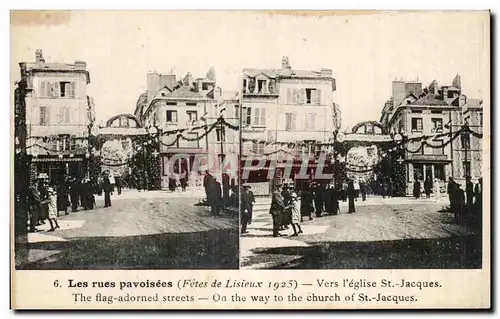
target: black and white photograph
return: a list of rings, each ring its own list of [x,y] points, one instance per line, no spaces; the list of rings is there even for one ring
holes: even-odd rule
[[[238,181],[237,166],[239,147],[239,91],[223,88],[231,85],[231,71],[222,63],[224,56],[202,55],[193,49],[183,31],[159,39],[155,28],[160,26],[166,30],[173,30],[201,18],[185,14],[159,12],[152,15],[150,25],[134,21],[134,12],[74,12],[58,14],[64,21],[57,25],[13,25],[11,67],[14,86],[12,93],[15,115],[15,244],[16,269],[237,269],[239,245]],[[206,39],[195,30],[186,30],[191,37],[200,38],[200,47],[207,46]],[[95,26],[99,24],[105,34],[101,36]],[[240,72],[235,70],[233,76],[236,80]]]
[[[439,16],[418,13],[294,19],[290,17],[268,21],[267,37],[252,37],[248,55],[262,57],[249,60],[242,69],[242,181],[240,263],[242,269],[343,269],[482,268],[483,215],[483,175],[489,173],[483,163],[483,114],[485,93],[484,70],[484,33],[490,25],[477,19],[467,23],[467,15]],[[266,41],[276,37],[278,51]]]

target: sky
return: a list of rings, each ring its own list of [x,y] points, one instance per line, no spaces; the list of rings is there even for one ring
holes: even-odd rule
[[[282,56],[288,56],[292,68],[309,70],[332,69],[337,85],[333,101],[341,106],[343,127],[350,127],[362,121],[379,120],[384,102],[391,97],[391,83],[394,79],[419,80],[425,86],[435,79],[442,85],[450,84],[456,74],[461,74],[463,93],[470,97],[483,98],[487,83],[483,83],[488,61],[488,13],[452,12],[388,13],[326,16],[303,16],[264,12],[228,12],[208,11],[204,12],[132,11],[72,11],[68,19],[50,20],[54,23],[18,23],[11,26],[11,83],[19,79],[19,61],[34,61],[34,49],[42,49],[46,61],[72,63],[76,60],[86,60],[91,80],[87,93],[95,99],[97,122],[105,121],[118,113],[133,113],[138,96],[146,90],[146,76],[149,70],[164,73],[172,71],[181,79],[189,71],[196,77],[203,77],[211,66],[215,67],[218,86],[227,91],[238,90],[242,68],[279,68]]]

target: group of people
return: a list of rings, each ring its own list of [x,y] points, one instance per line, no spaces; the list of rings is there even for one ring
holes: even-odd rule
[[[447,191],[450,203],[450,210],[453,214],[457,224],[462,224],[468,219],[474,222],[479,226],[480,226],[482,219],[481,220],[482,212],[482,190],[483,192],[482,177],[478,179],[478,183],[474,185],[470,176],[466,176],[465,190],[450,176],[447,187]]]
[[[434,194],[436,201],[440,199],[441,189],[441,183],[439,179],[435,178],[434,181],[429,177],[424,181],[423,186],[423,190],[426,197],[426,199],[430,199],[432,193]],[[413,188],[413,196],[417,199],[419,199],[422,195],[422,186],[419,180],[418,179],[414,181]]]
[[[29,231],[34,232],[38,231],[37,226],[41,226],[48,220],[52,229],[48,231],[53,231],[59,227],[57,220],[60,214],[69,215],[68,209],[76,213],[81,206],[84,210],[91,210],[96,207],[95,194],[99,192],[99,186],[94,185],[89,178],[68,177],[58,182],[51,183],[48,177],[43,176],[39,176],[39,178],[32,181],[26,196],[28,209]],[[106,172],[102,174],[102,184],[98,183],[105,196],[105,207],[111,206],[111,198],[112,186],[108,175]]]
[[[211,214],[215,216],[220,216],[221,212],[225,207],[227,211],[237,211],[238,202],[234,202],[235,197],[238,193],[237,186],[236,186],[233,178],[232,182],[228,174],[224,173],[218,178],[210,174],[210,172],[206,171],[203,178],[203,185],[205,192],[207,203],[211,208]],[[230,208],[234,208],[232,210],[226,208]]]
[[[298,236],[302,231],[300,224],[306,219],[313,220],[313,212],[316,217],[323,217],[323,214],[332,215],[337,215],[340,213],[339,204],[340,199],[344,200],[344,195],[349,201],[349,208],[348,213],[355,213],[355,201],[360,192],[354,185],[354,180],[349,180],[345,189],[336,189],[332,183],[326,183],[312,182],[306,185],[298,194],[292,185],[276,185],[272,198],[270,211],[273,221],[273,237],[282,236],[280,232],[285,230],[292,226],[293,232],[292,236]],[[365,194],[362,198],[366,198]]]

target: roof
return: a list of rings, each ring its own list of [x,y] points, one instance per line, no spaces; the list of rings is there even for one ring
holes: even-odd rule
[[[72,64],[58,63],[30,62],[25,63],[21,63],[21,65],[25,65],[26,71],[43,72],[66,72],[85,73],[87,76],[87,82],[90,83],[90,76],[88,71],[86,68],[86,64]]]
[[[437,98],[437,96],[431,93],[429,93],[420,98],[416,101],[411,104],[416,105],[420,105],[439,106],[446,106],[450,105],[446,102]]]
[[[185,86],[182,86],[178,89],[165,96],[165,97],[174,98],[207,98],[206,93],[198,92],[193,91],[191,87],[189,86],[183,85]]]
[[[442,86],[442,89],[447,88],[449,90],[456,91],[460,91],[460,89],[452,86]]]
[[[247,68],[243,70],[243,74],[247,76],[254,77],[259,74],[263,74],[271,78],[284,77],[310,78],[317,78],[321,77],[321,72],[319,71],[300,70],[286,69],[265,69]]]

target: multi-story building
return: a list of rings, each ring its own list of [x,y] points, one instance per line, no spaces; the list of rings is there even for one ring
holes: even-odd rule
[[[94,102],[87,94],[87,86],[90,82],[90,76],[84,61],[77,61],[72,64],[45,62],[41,50],[36,50],[35,57],[35,62],[20,62],[21,80],[26,86],[25,104],[26,108],[27,154],[32,156],[32,174],[46,173],[54,183],[68,175],[75,176],[85,176],[87,172],[89,154],[88,143],[94,118]]]
[[[168,187],[170,183],[175,182],[169,169],[173,169],[175,173],[188,173],[188,185],[200,185],[202,178],[198,172],[192,170],[196,155],[206,155],[208,167],[212,169],[219,164],[222,159],[229,154],[237,154],[239,145],[238,132],[221,126],[214,129],[207,135],[203,129],[190,129],[205,125],[209,129],[223,113],[226,121],[233,124],[237,124],[238,106],[239,102],[236,96],[230,98],[224,97],[220,88],[216,86],[214,70],[211,68],[206,77],[194,79],[189,72],[182,81],[177,81],[175,75],[166,75],[155,73],[148,74],[148,91],[141,95],[137,103],[136,116],[140,116],[145,127],[155,126],[162,132],[171,131],[179,129],[189,129],[181,134],[188,139],[179,139],[177,134],[162,134],[160,142],[160,153],[162,158],[163,170],[162,187]],[[188,157],[176,161],[174,165],[168,165],[171,157],[179,154],[184,154]]]
[[[447,143],[454,134],[462,128],[466,121],[474,132],[482,133],[482,102],[474,99],[468,99],[462,92],[460,76],[456,75],[451,86],[439,86],[436,81],[432,81],[427,87],[423,88],[422,83],[415,81],[396,81],[392,83],[393,97],[385,103],[380,121],[389,133],[395,133],[404,132],[409,138],[444,134],[441,138],[426,139],[431,146],[424,145],[419,141],[409,143],[405,152],[405,158],[407,185],[407,193],[411,194],[414,181],[418,180],[423,181],[429,178],[441,180],[441,186],[450,176],[459,182],[465,182],[465,178],[468,174],[476,181],[481,176],[482,148],[480,139],[469,134],[465,134],[461,137],[454,139],[452,143]]]
[[[292,68],[287,57],[283,57],[280,69],[265,69],[249,68],[243,70],[242,89],[242,117],[243,157],[250,155],[265,155],[282,147],[272,143],[293,143],[297,142],[314,143],[328,142],[332,139],[335,121],[334,115],[339,113],[337,108],[333,102],[333,94],[336,89],[336,85],[331,69],[321,69],[320,71],[296,70]],[[249,181],[256,183],[257,193],[269,193],[270,182],[267,178],[267,172],[264,170],[252,172]],[[311,146],[300,149],[301,153],[315,154],[320,150]],[[255,140],[269,142],[256,144]]]

